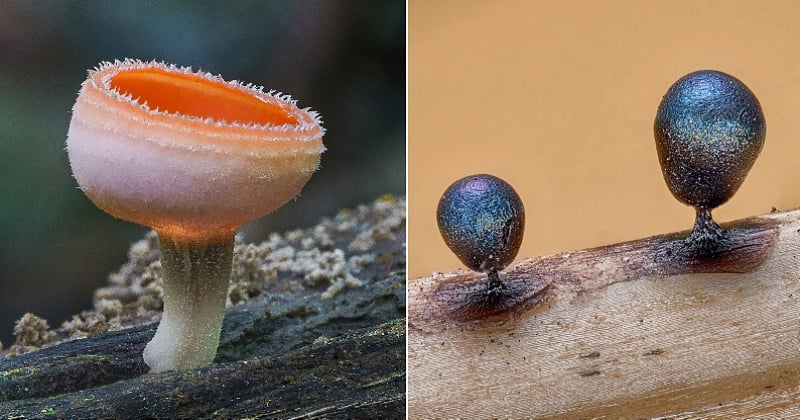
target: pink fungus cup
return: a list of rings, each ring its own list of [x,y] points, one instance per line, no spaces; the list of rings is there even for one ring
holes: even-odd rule
[[[80,187],[94,204],[115,217],[154,228],[160,238],[165,310],[155,335],[142,355],[151,372],[202,367],[213,362],[219,341],[231,269],[234,235],[239,225],[270,213],[296,197],[319,165],[324,132],[318,113],[298,107],[291,97],[205,73],[162,63],[127,60],[103,64],[88,73],[74,106],[66,144],[72,172]]]

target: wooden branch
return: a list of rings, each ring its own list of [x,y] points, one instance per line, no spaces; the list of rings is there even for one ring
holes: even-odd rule
[[[683,240],[687,233],[659,236],[600,248],[520,261],[501,273],[503,288],[490,290],[483,274],[462,271],[411,280],[408,287],[409,331],[408,335],[409,417],[591,417],[632,418],[687,415],[743,417],[761,414],[800,416],[800,210],[751,218],[727,225],[725,239],[712,249],[694,247]]]

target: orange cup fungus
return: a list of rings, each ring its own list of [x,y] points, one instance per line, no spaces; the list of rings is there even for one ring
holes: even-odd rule
[[[66,145],[74,177],[89,199],[106,212],[121,219],[152,227],[160,236],[164,274],[164,314],[156,335],[144,351],[144,359],[153,371],[197,367],[210,364],[216,354],[231,267],[233,236],[239,225],[272,212],[298,195],[313,173],[318,169],[324,131],[319,117],[314,111],[299,108],[291,97],[234,81],[225,81],[221,77],[161,63],[129,60],[104,63],[89,72],[74,106]]]

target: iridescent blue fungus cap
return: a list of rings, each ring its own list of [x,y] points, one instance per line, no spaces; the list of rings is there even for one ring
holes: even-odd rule
[[[657,150],[664,178],[671,192],[678,200],[699,210],[710,210],[728,201],[741,185],[762,149],[765,140],[766,128],[764,116],[757,98],[741,81],[734,77],[718,71],[704,70],[688,74],[673,84],[665,94],[656,114],[654,129]]]
[[[445,191],[438,204],[437,215],[439,230],[445,242],[455,255],[469,268],[476,271],[495,273],[504,268],[513,261],[517,254],[522,241],[524,229],[524,208],[521,200],[516,192],[508,183],[497,177],[485,174],[467,176],[455,182]]]

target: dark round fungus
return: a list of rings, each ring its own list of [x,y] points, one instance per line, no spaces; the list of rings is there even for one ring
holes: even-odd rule
[[[683,203],[701,209],[712,209],[728,201],[739,188],[763,147],[766,130],[765,120],[758,99],[743,83],[734,77],[718,71],[704,70],[688,74],[673,84],[663,98],[656,115],[654,129],[657,150],[665,180],[672,194]]]
[[[437,218],[440,232],[445,242],[458,258],[470,269],[489,273],[490,280],[497,280],[497,271],[501,270],[513,261],[517,254],[522,241],[524,230],[524,205],[516,192],[508,183],[493,175],[481,174],[466,177],[454,182],[445,192],[438,203]]]
[[[704,70],[688,74],[673,84],[665,94],[658,108],[654,126],[656,146],[664,178],[673,196],[683,203],[695,207],[697,214],[694,234],[699,229],[705,230],[703,237],[715,237],[719,228],[711,219],[710,211],[729,200],[741,185],[762,149],[766,132],[765,119],[759,103],[754,94],[737,78],[718,71]]]

